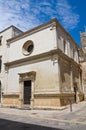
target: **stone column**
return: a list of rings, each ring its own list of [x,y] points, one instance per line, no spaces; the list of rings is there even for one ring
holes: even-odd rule
[[[82,70],[80,68],[79,72],[80,70],[79,75],[80,82],[81,90],[83,93],[84,91],[82,80]]]
[[[32,90],[31,97],[31,106],[33,109],[34,103],[34,81],[33,79],[31,83],[33,83],[31,85],[32,87],[31,92]]]
[[[19,95],[19,106],[22,106],[23,104],[23,81],[19,81],[19,90],[20,88]]]
[[[59,56],[58,58],[58,80],[59,90],[59,94],[60,92],[61,81],[60,78],[60,60],[61,60]]]

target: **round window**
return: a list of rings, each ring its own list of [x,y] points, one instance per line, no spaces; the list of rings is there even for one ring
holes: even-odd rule
[[[32,41],[30,40],[26,42],[25,43],[23,46],[22,50],[24,55],[27,55],[31,54],[32,50],[33,51],[34,46]]]

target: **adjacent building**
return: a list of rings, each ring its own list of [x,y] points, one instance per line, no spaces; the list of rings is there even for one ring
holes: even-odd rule
[[[71,100],[73,103],[76,102],[82,101],[84,97],[83,96],[82,74],[81,66],[79,62],[80,62],[79,52],[80,48],[79,47],[70,35],[60,24],[57,19],[52,19],[52,20],[46,23],[32,29],[28,31],[24,32],[13,26],[12,26],[1,32],[0,33],[0,94],[1,92],[0,97],[1,105],[4,106],[20,107],[41,108],[50,108],[55,109],[59,107],[59,106],[63,106],[69,104]]]
[[[82,47],[80,52],[82,52],[82,55],[79,57],[81,57],[80,62],[82,69],[82,80],[83,82],[82,83],[84,95],[84,99],[86,100],[86,31],[84,32],[80,32],[80,36],[81,44]]]

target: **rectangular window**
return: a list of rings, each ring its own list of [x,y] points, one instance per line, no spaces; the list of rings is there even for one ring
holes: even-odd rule
[[[0,36],[0,45],[2,45],[2,36]]]
[[[64,53],[67,54],[68,54],[68,44],[66,40],[63,41],[64,45]]]
[[[64,54],[66,50],[66,42],[67,41],[63,40],[64,48]]]
[[[1,102],[1,80],[0,82],[0,104]]]
[[[0,46],[1,44],[1,38],[0,40]]]
[[[2,62],[2,58],[0,56],[0,71],[1,73]]]

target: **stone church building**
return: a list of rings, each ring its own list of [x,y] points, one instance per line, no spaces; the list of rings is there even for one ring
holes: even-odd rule
[[[80,63],[80,59],[79,52],[80,48],[70,35],[60,24],[57,19],[52,19],[52,20],[46,23],[32,29],[28,31],[24,32],[13,26],[11,26],[4,30],[0,32],[0,100],[1,106],[18,107],[42,108],[50,108],[55,109],[61,106],[66,106],[64,105],[70,104],[69,103],[71,99],[72,103],[82,101],[83,99],[83,95],[82,74],[82,68]]]

